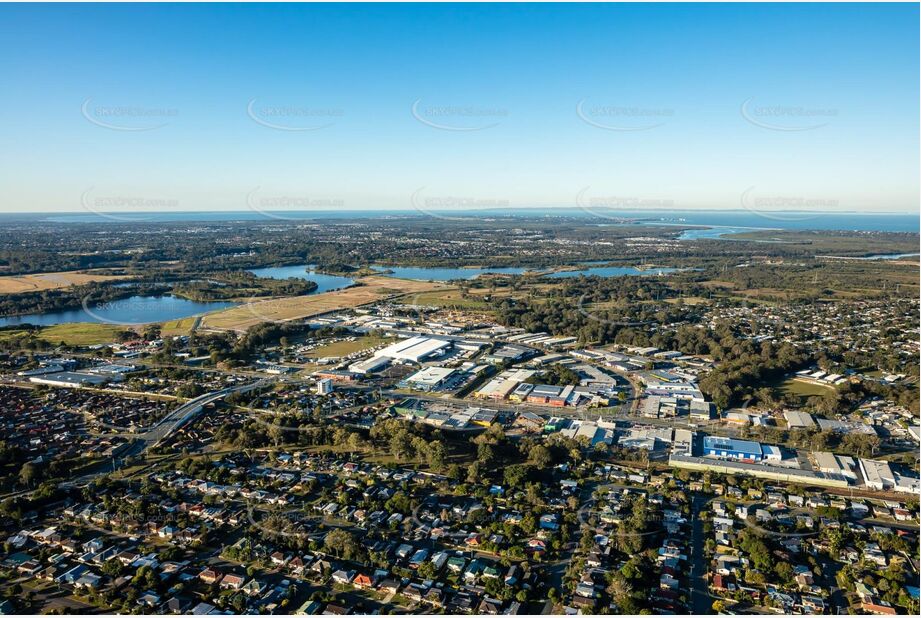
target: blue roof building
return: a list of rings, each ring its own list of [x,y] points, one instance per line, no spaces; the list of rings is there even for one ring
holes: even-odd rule
[[[757,442],[742,440],[716,436],[705,436],[703,442],[704,456],[711,456],[726,459],[731,459],[743,461],[758,462],[762,461],[764,456],[761,444]]]

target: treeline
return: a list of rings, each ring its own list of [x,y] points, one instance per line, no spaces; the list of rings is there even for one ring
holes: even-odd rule
[[[563,386],[572,385],[579,385],[581,381],[580,375],[575,371],[563,365],[557,364],[552,364],[541,372],[532,376],[525,381],[532,384],[546,384]]]
[[[781,379],[791,372],[799,369],[809,361],[809,357],[794,346],[788,343],[777,346],[767,341],[758,344],[748,339],[736,339],[729,334],[714,340],[710,348],[717,363],[716,367],[700,379],[699,385],[702,391],[720,408],[743,403],[746,399],[754,396],[756,390],[764,385]]]
[[[0,273],[17,274],[105,267],[123,267],[145,272],[190,267],[199,272],[217,272],[276,264],[315,263],[325,270],[338,272],[341,267],[383,263],[420,266],[451,266],[472,265],[544,267],[586,261],[621,261],[634,264],[647,257],[674,265],[705,266],[723,258],[729,266],[754,254],[809,259],[817,253],[856,254],[879,252],[905,252],[917,249],[917,234],[811,233],[782,232],[782,236],[799,240],[794,243],[764,243],[737,237],[735,243],[716,240],[661,245],[653,247],[625,243],[627,238],[638,235],[672,240],[682,232],[681,226],[597,226],[598,220],[582,216],[473,218],[453,220],[419,216],[401,218],[329,220],[320,227],[305,219],[303,225],[279,225],[277,221],[122,222],[54,224],[24,220],[8,224],[6,236],[0,240]],[[534,251],[546,238],[564,241],[543,251]],[[728,276],[744,278],[748,274],[727,271]],[[444,243],[445,237],[465,242]],[[852,264],[854,268],[870,267],[866,264]]]
[[[91,283],[59,289],[30,292],[0,296],[0,315],[7,316],[42,313],[79,308],[86,301],[90,309],[102,303],[120,300],[135,295],[154,295],[168,293],[171,286],[161,283],[149,283],[139,282],[134,285],[125,287],[104,283]]]
[[[917,297],[918,289],[917,277],[906,277],[907,267],[898,267],[878,261],[823,261],[805,258],[801,263],[776,265],[765,262],[756,262],[745,268],[729,267],[713,273],[713,278],[736,290],[758,290],[759,299],[780,302],[788,302],[793,298],[803,301],[811,302],[834,297],[842,292],[858,292],[861,298],[891,298],[894,300]]]
[[[0,250],[0,270],[5,274],[25,274],[60,271],[79,270],[111,266],[114,261],[111,254],[82,254],[78,255],[47,250],[47,247],[34,246],[26,250]]]
[[[265,347],[277,344],[286,345],[291,337],[329,338],[345,335],[348,331],[342,327],[314,329],[308,324],[287,322],[268,322],[252,326],[233,345],[232,354],[238,358],[246,358],[256,353]]]
[[[194,356],[203,356],[210,355],[212,364],[225,363],[234,364],[248,360],[273,345],[288,345],[290,338],[325,338],[342,336],[349,331],[338,327],[314,329],[308,324],[289,322],[265,322],[250,327],[244,334],[239,336],[230,332],[219,333],[207,332],[194,332],[189,341],[190,353]]]
[[[283,296],[296,296],[308,294],[316,290],[318,286],[315,282],[296,278],[280,279],[260,278],[247,271],[242,270],[223,273],[204,279],[192,279],[176,284],[173,290],[174,294],[197,301],[210,301],[234,299],[244,297]]]
[[[501,323],[535,332],[545,331],[555,335],[576,336],[581,343],[640,345],[713,357],[718,365],[700,381],[701,389],[722,409],[754,396],[755,390],[803,366],[811,357],[787,342],[778,346],[768,342],[757,343],[739,335],[726,323],[714,329],[694,325],[702,319],[695,308],[674,304],[643,302],[666,297],[674,297],[676,293],[659,281],[640,278],[620,278],[615,280],[591,277],[580,278],[543,302],[533,299],[518,301],[511,299],[503,300],[497,307],[497,316]],[[663,329],[664,324],[683,323],[678,329]]]
[[[593,276],[576,278],[554,290],[546,291],[547,296],[541,298],[533,297],[519,300],[508,298],[500,300],[495,309],[498,320],[505,325],[522,328],[531,332],[543,331],[555,335],[575,336],[583,343],[621,343],[631,345],[649,345],[655,335],[648,326],[690,319],[694,309],[680,304],[653,302],[678,297],[679,293],[658,280],[644,277],[609,278]]]
[[[293,296],[309,294],[318,288],[314,281],[293,278],[281,280],[257,277],[246,271],[223,272],[209,278],[206,273],[190,271],[185,273],[172,273],[169,280],[157,279],[156,272],[147,272],[141,280],[136,279],[115,284],[108,282],[95,282],[64,288],[5,295],[0,298],[0,315],[6,316],[44,313],[79,308],[86,301],[91,308],[102,303],[119,300],[133,296],[153,296],[171,294],[202,302],[234,299],[242,297]],[[180,280],[175,279],[177,274],[181,275]]]

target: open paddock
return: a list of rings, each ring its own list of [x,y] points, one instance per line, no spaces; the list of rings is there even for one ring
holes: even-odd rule
[[[116,281],[129,279],[132,277],[121,275],[103,274],[107,271],[89,272],[56,272],[21,275],[14,275],[0,276],[0,295],[43,291],[64,288],[88,283]]]
[[[108,343],[116,341],[119,332],[127,330],[126,327],[109,324],[91,323],[65,323],[44,328],[36,335],[41,339],[51,344],[56,345],[62,342],[72,346],[84,346]]]
[[[361,306],[393,297],[420,293],[449,287],[443,284],[378,276],[363,277],[357,281],[358,285],[345,289],[320,294],[280,298],[250,302],[240,306],[202,316],[201,327],[206,329],[244,331],[252,326],[265,322],[283,322],[303,319],[330,312]]]

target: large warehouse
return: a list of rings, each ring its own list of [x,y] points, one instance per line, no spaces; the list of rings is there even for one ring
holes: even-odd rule
[[[719,458],[750,462],[761,462],[764,458],[761,444],[757,442],[741,440],[718,436],[705,436],[703,442],[704,455]]]
[[[420,336],[416,336],[393,344],[377,352],[374,356],[419,363],[426,359],[438,355],[453,346],[451,341]]]

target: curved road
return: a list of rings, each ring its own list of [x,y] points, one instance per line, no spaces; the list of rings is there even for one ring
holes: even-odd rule
[[[127,459],[142,454],[150,448],[160,444],[181,428],[198,417],[204,410],[206,406],[236,392],[247,392],[263,387],[275,378],[265,378],[255,382],[226,388],[205,394],[188,401],[177,408],[144,433],[138,434],[120,454],[109,463],[101,463],[86,474],[61,484],[61,486],[83,486],[98,476],[111,472],[125,465]]]

